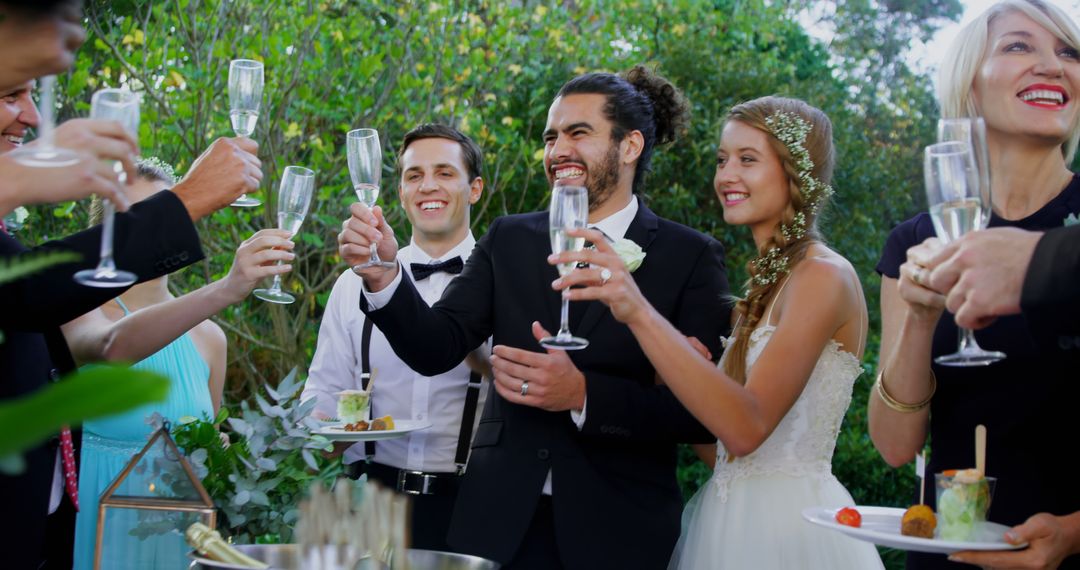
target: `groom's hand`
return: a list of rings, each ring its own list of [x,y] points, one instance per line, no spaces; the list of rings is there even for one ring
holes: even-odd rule
[[[508,401],[555,412],[574,410],[579,411],[585,406],[585,377],[575,366],[565,351],[548,349],[546,353],[539,353],[496,344],[491,357],[491,364],[494,375],[494,385],[499,394]],[[532,331],[537,341],[550,335],[537,321],[532,324]],[[527,388],[523,391],[522,386],[527,383]]]
[[[338,236],[339,252],[341,257],[364,281],[370,291],[380,291],[389,285],[397,275],[398,266],[395,262],[388,267],[363,267],[371,258],[372,247],[376,247],[382,261],[392,262],[396,259],[397,245],[393,230],[383,217],[381,208],[377,206],[369,210],[364,204],[357,202],[350,206],[350,217],[343,222],[341,231]]]

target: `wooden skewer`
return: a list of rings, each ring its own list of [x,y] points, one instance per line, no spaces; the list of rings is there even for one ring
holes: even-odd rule
[[[986,440],[987,434],[986,427],[982,424],[978,424],[975,430],[975,443],[976,447],[975,452],[976,468],[979,472],[981,476],[985,476],[986,458]]]

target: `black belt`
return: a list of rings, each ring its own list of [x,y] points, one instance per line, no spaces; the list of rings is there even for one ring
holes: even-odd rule
[[[410,495],[445,495],[449,493],[456,493],[460,483],[461,476],[454,473],[429,473],[397,468],[373,462],[356,462],[348,466],[351,476],[366,473],[370,479],[374,479],[399,492]]]

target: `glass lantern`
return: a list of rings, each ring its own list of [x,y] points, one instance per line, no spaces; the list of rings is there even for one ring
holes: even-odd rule
[[[94,570],[132,568],[188,568],[187,554],[189,550],[183,533],[193,522],[201,522],[212,529],[216,527],[216,513],[214,503],[169,433],[169,422],[153,433],[148,443],[136,454],[102,495],[99,501]]]

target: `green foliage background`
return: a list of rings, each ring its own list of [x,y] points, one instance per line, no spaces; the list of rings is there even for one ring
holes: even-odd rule
[[[230,338],[227,398],[234,403],[250,396],[258,386],[309,362],[329,287],[344,268],[336,254],[335,237],[352,199],[343,147],[345,131],[360,125],[379,128],[388,158],[405,131],[421,121],[447,121],[470,133],[485,150],[487,189],[473,212],[473,231],[480,236],[495,216],[544,208],[548,191],[541,172],[540,135],[553,94],[571,76],[591,70],[620,71],[640,62],[653,65],[682,88],[693,103],[693,121],[687,136],[657,155],[645,198],[657,213],[714,235],[727,246],[731,283],[742,283],[754,247],[746,229],[725,226],[711,187],[716,143],[725,111],[734,103],[772,93],[802,98],[826,111],[833,121],[839,157],[834,184],[837,194],[823,228],[833,247],[852,261],[862,277],[872,321],[865,366],[837,448],[834,470],[861,504],[906,505],[915,487],[910,469],[892,470],[877,456],[865,432],[865,403],[875,366],[880,325],[875,264],[890,227],[920,209],[920,148],[931,140],[936,111],[927,77],[909,70],[902,56],[912,38],[925,38],[945,20],[960,16],[958,0],[855,0],[835,2],[740,0],[564,0],[560,2],[467,0],[420,2],[372,0],[239,0],[95,1],[87,3],[90,37],[73,70],[64,77],[61,116],[85,115],[93,89],[124,84],[145,93],[140,138],[143,150],[176,164],[181,173],[216,136],[230,136],[225,79],[229,60],[240,56],[266,62],[265,105],[255,135],[264,165],[263,209],[224,209],[200,224],[208,260],[172,278],[175,291],[187,291],[225,274],[236,246],[256,229],[274,226],[273,189],[285,164],[302,164],[318,171],[318,193],[301,234],[296,268],[285,284],[300,300],[286,307],[250,300],[216,317]],[[84,206],[68,205],[38,212],[28,232],[36,238],[69,232],[85,222]],[[687,453],[681,475],[689,494],[710,472]],[[808,14],[833,34],[830,46],[812,38],[799,23],[798,14]],[[393,191],[382,200],[399,236],[408,232]],[[393,188],[394,163],[384,164],[386,188]]]

